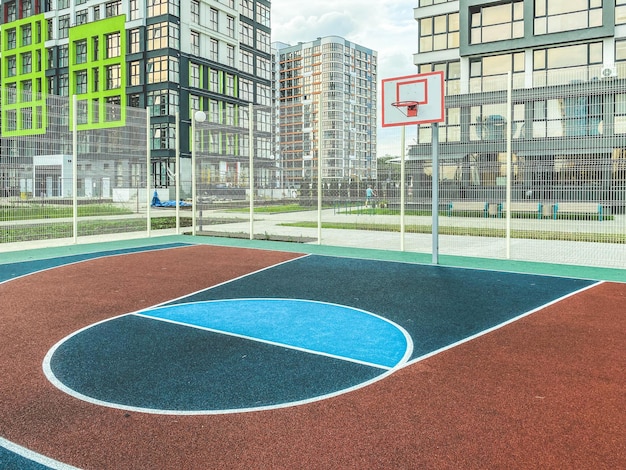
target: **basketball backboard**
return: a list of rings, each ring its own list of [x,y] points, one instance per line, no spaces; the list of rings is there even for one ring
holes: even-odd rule
[[[408,76],[392,78],[382,80],[382,127],[401,126],[416,124],[422,124],[438,122],[443,122],[445,118],[444,95],[444,76],[442,71],[437,71]]]

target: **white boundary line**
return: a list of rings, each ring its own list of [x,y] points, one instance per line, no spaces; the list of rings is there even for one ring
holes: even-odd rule
[[[142,253],[186,248],[199,245],[188,245],[164,247],[159,245],[153,245],[156,246],[161,246],[158,248],[150,249],[150,246],[132,248],[123,248],[119,250],[136,250],[119,253],[113,253],[105,255],[90,257],[81,260],[73,261],[57,265],[34,271],[2,281],[0,281],[0,285],[29,276],[55,269],[96,260],[119,256],[124,256]],[[19,264],[29,262],[42,262],[59,258],[78,256],[87,256],[98,252],[87,252],[85,253],[80,253],[60,256],[49,258],[45,258],[34,260],[26,260],[7,264]],[[116,251],[114,250],[103,250],[106,251]]]
[[[27,459],[55,470],[81,470],[76,467],[60,462],[40,454],[0,437],[0,446],[11,452]]]
[[[534,309],[524,313],[497,325],[446,346],[426,354],[404,364],[403,368],[417,363],[463,344],[485,335],[533,314],[561,301],[567,298],[575,295],[604,283],[606,281],[599,281],[597,282],[553,300]]]
[[[296,401],[264,406],[243,408],[214,410],[165,410],[130,406],[96,399],[82,394],[68,387],[56,378],[51,368],[51,359],[55,352],[64,342],[86,330],[114,319],[132,315],[148,318],[154,320],[178,324],[176,321],[165,320],[144,315],[138,312],[150,310],[150,308],[106,319],[87,326],[67,336],[54,345],[45,356],[42,366],[46,378],[57,388],[70,396],[95,405],[129,411],[163,415],[206,415],[229,414],[269,410],[297,406],[323,400],[344,394],[362,388],[385,378],[403,367],[413,351],[413,342],[407,331],[399,325],[382,316],[357,308],[324,302],[301,300],[308,302],[339,306],[345,308],[358,311],[378,318],[389,323],[401,331],[407,342],[405,353],[400,361],[392,368],[378,366],[359,361],[350,361],[384,370],[385,372],[367,381],[334,392]],[[223,299],[217,301],[258,300],[286,300],[299,301],[296,299],[279,299],[269,298],[251,299]],[[236,336],[282,347],[289,347],[282,344],[250,338],[242,335],[230,334]],[[195,328],[227,334],[218,330],[197,327]],[[315,353],[344,360],[348,359],[327,354]],[[304,349],[292,347],[289,348],[306,352],[311,352]],[[191,327],[189,325],[182,323],[183,326]],[[182,303],[173,305],[175,306],[186,304]]]

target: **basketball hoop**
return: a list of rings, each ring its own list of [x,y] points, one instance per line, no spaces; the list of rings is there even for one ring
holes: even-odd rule
[[[418,115],[419,103],[416,101],[398,101],[391,103],[391,105],[401,111],[405,116],[410,117],[415,117]]]

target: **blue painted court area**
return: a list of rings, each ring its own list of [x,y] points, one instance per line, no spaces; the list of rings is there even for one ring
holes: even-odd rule
[[[351,361],[367,363],[376,367],[387,368],[395,367],[401,362],[409,347],[407,337],[400,328],[386,320],[362,311],[338,305],[289,299],[233,299],[227,300],[170,306],[142,312],[143,316],[172,321],[194,327],[198,327],[309,351],[313,353],[338,357]]]
[[[154,412],[207,413],[280,406],[319,398],[354,387],[378,377],[406,361],[411,352],[411,340],[402,329],[386,320],[363,311],[325,303],[284,299],[242,299],[174,305],[116,318],[82,330],[61,343],[49,355],[47,373],[50,379],[71,394],[102,405]]]

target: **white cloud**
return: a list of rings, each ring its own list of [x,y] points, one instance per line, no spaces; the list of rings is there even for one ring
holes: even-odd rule
[[[410,75],[417,72],[412,57],[417,51],[417,25],[413,13],[418,0],[312,0],[295,2],[291,0],[272,0],[272,41],[294,45],[300,42],[308,42],[324,36],[338,36],[377,52],[378,56],[378,79],[380,92],[380,80],[387,78]],[[391,138],[391,133],[379,128],[378,137],[379,157],[388,152],[380,147],[387,147],[385,141]],[[379,92],[379,109],[381,108]]]

